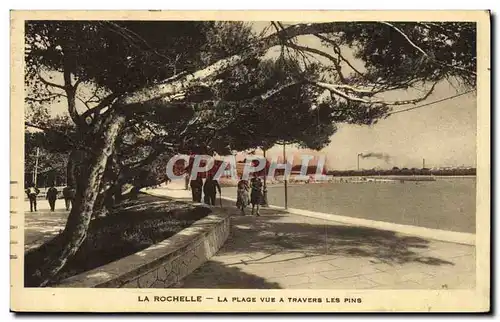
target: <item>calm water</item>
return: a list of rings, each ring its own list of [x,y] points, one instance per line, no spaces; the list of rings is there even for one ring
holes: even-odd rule
[[[289,208],[295,208],[380,221],[462,232],[475,233],[475,204],[476,182],[475,178],[438,178],[435,182],[375,183],[323,183],[288,186],[288,204]],[[284,206],[284,188],[276,186],[268,188],[268,200],[271,205]],[[226,188],[226,196],[232,189]]]

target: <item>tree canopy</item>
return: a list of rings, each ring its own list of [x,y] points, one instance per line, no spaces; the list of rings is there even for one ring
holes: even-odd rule
[[[29,91],[26,101],[36,117],[31,117],[39,127],[48,121],[45,108],[54,100],[66,99],[70,116],[77,128],[71,135],[51,134],[45,136],[57,138],[58,149],[88,149],[103,116],[115,105],[128,117],[118,143],[118,164],[143,167],[162,154],[189,153],[227,154],[231,151],[270,147],[279,142],[294,143],[307,148],[320,149],[327,145],[338,123],[373,124],[380,118],[387,116],[393,106],[420,102],[431,94],[436,83],[445,78],[456,78],[468,87],[475,85],[475,25],[471,23],[369,22],[349,22],[284,25],[279,22],[269,22],[275,32],[267,36],[254,33],[250,24],[242,22],[150,21],[29,21],[26,25],[26,81]],[[389,102],[380,97],[387,91],[404,90],[412,87],[426,87],[426,93],[412,99]],[[302,46],[295,38],[302,35],[313,36],[321,40],[322,48]],[[282,47],[279,56],[273,59],[262,57],[273,45]],[[351,50],[355,59],[364,62],[362,71],[345,56],[345,47]],[[77,99],[86,106],[87,111],[78,113],[76,106]],[[51,127],[54,133],[61,132],[57,127]],[[137,169],[127,169],[135,174]]]

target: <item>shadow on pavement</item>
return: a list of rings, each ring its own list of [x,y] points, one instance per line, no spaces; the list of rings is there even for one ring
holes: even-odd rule
[[[191,275],[189,278],[182,281],[175,287],[184,288],[211,288],[234,289],[277,289],[281,288],[279,284],[274,282],[268,282],[262,277],[244,272],[239,267],[228,266],[216,261],[209,261],[197,270],[195,275]]]
[[[399,235],[396,232],[356,226],[340,225],[330,222],[311,224],[305,221],[320,222],[303,216],[302,222],[295,222],[287,219],[290,215],[280,211],[266,209],[261,212],[261,217],[243,216],[233,216],[232,234],[218,254],[223,255],[258,252],[271,253],[297,251],[304,253],[308,256],[326,255],[334,255],[348,257],[368,257],[373,263],[400,264],[416,262],[428,265],[454,265],[451,262],[434,257],[425,256],[425,250],[428,249],[429,241],[418,237]]]
[[[400,265],[411,263],[426,265],[454,265],[453,263],[439,258],[426,256],[426,252],[429,248],[429,241],[418,237],[399,235],[394,232],[362,227],[343,225],[317,219],[291,215],[282,211],[271,209],[261,209],[261,216],[241,216],[235,208],[233,212],[231,233],[227,241],[214,257],[185,279],[179,287],[192,288],[281,288],[279,284],[265,280],[265,274],[261,277],[240,269],[241,265],[250,265],[254,264],[269,265],[269,270],[273,269],[273,264],[288,262],[293,266],[295,260],[301,260],[294,265],[303,265],[308,257],[315,262],[328,261],[333,256],[344,258],[366,258],[373,264],[382,263],[393,265]],[[231,206],[226,201],[224,206]],[[320,257],[327,255],[324,260]]]

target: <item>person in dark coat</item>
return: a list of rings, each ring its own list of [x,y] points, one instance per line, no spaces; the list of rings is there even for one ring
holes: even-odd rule
[[[259,210],[262,199],[262,192],[263,184],[260,178],[256,175],[251,180],[250,186],[251,190],[250,199],[251,199],[252,209],[252,215],[254,214],[254,210],[255,206],[257,208],[256,215],[260,216]]]
[[[33,186],[30,186],[27,190],[26,188],[26,193],[30,202],[30,212],[37,211],[37,196],[40,192],[40,191],[37,187]]]
[[[53,211],[55,210],[55,203],[57,199],[58,190],[55,188],[53,184],[52,184],[50,188],[47,191],[46,196],[46,198],[48,201],[52,212]]]
[[[203,187],[203,192],[205,196],[203,201],[207,204],[211,205],[215,205],[216,203],[216,199],[217,189],[219,193],[220,196],[221,194],[221,188],[217,180],[214,180],[212,176],[210,174],[205,181],[205,183]]]
[[[190,183],[191,190],[192,192],[192,196],[193,202],[201,203],[202,195],[203,180],[202,179],[199,175],[195,180],[191,180]]]
[[[75,191],[74,188],[67,186],[62,191],[65,202],[66,210],[69,210],[72,206],[75,195]]]

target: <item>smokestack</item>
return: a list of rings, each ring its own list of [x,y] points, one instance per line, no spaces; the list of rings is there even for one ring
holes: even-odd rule
[[[423,158],[423,164],[422,168],[425,168],[425,158]]]

